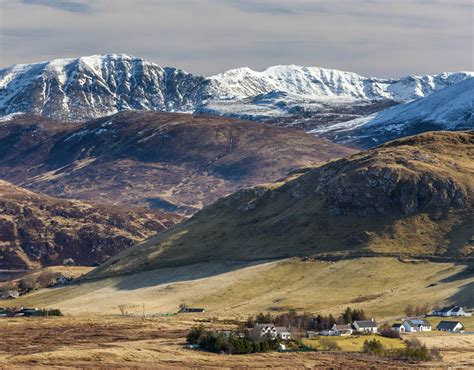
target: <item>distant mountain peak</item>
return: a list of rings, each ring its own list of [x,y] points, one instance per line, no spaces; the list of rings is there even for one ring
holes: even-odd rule
[[[138,57],[125,54],[105,54],[74,58],[56,59],[48,62],[14,65],[0,70],[0,116],[18,112],[27,112],[44,115],[51,118],[74,121],[100,117],[127,110],[153,110],[160,111],[209,113],[260,120],[291,115],[294,110],[320,109],[321,104],[339,104],[345,101],[366,101],[391,100],[403,103],[426,95],[474,75],[470,72],[443,73],[431,76],[410,76],[399,79],[381,79],[364,77],[355,73],[323,68],[292,65],[278,65],[269,67],[262,71],[255,71],[247,67],[233,69],[211,77],[197,76],[172,67],[163,67]],[[276,92],[279,99],[261,101],[255,97]]]

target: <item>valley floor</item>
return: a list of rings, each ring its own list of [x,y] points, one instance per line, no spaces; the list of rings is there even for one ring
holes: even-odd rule
[[[340,344],[344,352],[270,353],[246,355],[219,355],[188,349],[185,345],[185,337],[190,328],[201,323],[208,328],[223,329],[233,328],[229,320],[245,321],[250,313],[269,312],[275,315],[293,308],[299,311],[338,315],[348,306],[361,309],[380,323],[399,321],[407,304],[416,306],[453,304],[474,307],[474,274],[472,267],[460,264],[378,257],[326,262],[317,260],[292,258],[284,260],[256,262],[252,265],[235,263],[226,265],[206,264],[163,269],[93,280],[35,292],[15,300],[1,301],[0,306],[20,306],[61,309],[65,316],[57,318],[26,318],[0,319],[0,367],[52,366],[79,367],[102,366],[109,367],[264,368],[301,368],[326,367],[339,368],[418,367],[443,368],[449,366],[474,366],[474,334],[451,334],[435,332],[415,335],[429,347],[440,350],[441,359],[428,364],[399,363],[367,356],[360,352],[363,342],[353,337]],[[193,307],[204,307],[207,311],[202,314],[175,314],[181,302]],[[467,332],[474,332],[474,317],[461,320]],[[429,318],[434,328],[441,318]],[[121,316],[121,310],[127,312],[129,316]],[[147,317],[141,318],[144,309]]]
[[[205,308],[206,312],[216,317],[246,319],[248,315],[269,311],[275,313],[292,309],[317,313],[328,313],[339,314],[348,306],[362,309],[379,321],[401,317],[407,304],[416,306],[454,304],[470,307],[474,307],[474,272],[466,265],[450,263],[435,263],[423,261],[405,261],[394,258],[377,257],[327,262],[312,260],[291,259],[269,262],[262,261],[253,265],[231,264],[226,265],[204,264],[155,270],[132,275],[126,275],[50,289],[42,290],[13,301],[3,301],[1,305],[29,306],[59,308],[66,314],[120,314],[119,307],[125,305],[129,313],[142,313],[143,305],[147,314],[175,313],[181,303]]]
[[[190,327],[201,324],[202,318],[180,317],[148,318],[144,319],[118,316],[76,316],[55,318],[27,318],[6,319],[0,323],[3,332],[0,338],[0,368],[23,368],[32,366],[53,367],[165,368],[281,368],[304,369],[318,367],[329,368],[367,368],[372,367],[407,368],[411,367],[444,368],[450,365],[474,365],[472,350],[474,343],[474,336],[463,335],[426,336],[426,343],[432,347],[441,346],[452,338],[457,341],[456,349],[449,347],[446,353],[441,352],[443,361],[416,364],[396,362],[377,358],[354,352],[265,353],[246,355],[221,355],[188,349],[185,344],[185,336]],[[230,327],[220,322],[209,320],[203,323],[206,327],[223,328]]]

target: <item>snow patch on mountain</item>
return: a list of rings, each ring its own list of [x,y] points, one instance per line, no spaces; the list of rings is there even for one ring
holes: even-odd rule
[[[211,77],[196,76],[174,68],[164,68],[146,60],[123,54],[87,56],[75,59],[59,59],[48,62],[16,65],[0,70],[0,115],[18,112],[29,112],[63,120],[74,121],[100,117],[127,110],[152,110],[173,112],[208,113],[259,120],[263,120],[329,111],[336,107],[353,103],[384,101],[406,102],[425,96],[473,76],[473,72],[444,73],[436,75],[410,76],[399,79],[381,79],[364,77],[355,73],[329,69],[291,65],[272,66],[262,71],[255,71],[247,67],[234,69]]]
[[[429,130],[474,130],[474,76],[454,85],[450,86],[419,99],[387,109],[369,116],[346,122],[339,123],[315,129],[310,132],[319,136],[324,136],[332,140],[343,143],[354,143],[358,144],[371,141],[377,143],[420,132]]]

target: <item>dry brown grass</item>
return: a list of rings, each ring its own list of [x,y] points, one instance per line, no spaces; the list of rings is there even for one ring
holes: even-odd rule
[[[361,368],[376,367],[404,368],[414,366],[407,363],[398,363],[354,353],[268,353],[232,356],[215,354],[187,349],[185,345],[185,334],[190,327],[199,323],[191,321],[173,318],[153,319],[145,320],[121,317],[64,317],[60,318],[10,319],[2,322],[2,334],[0,338],[0,367],[18,367],[22,368],[31,366],[54,367],[163,368],[256,368],[305,369],[318,367],[345,368]],[[219,328],[226,327],[219,323],[205,323],[208,327]]]
[[[250,313],[287,311],[292,308],[302,311],[339,314],[348,306],[363,309],[378,320],[393,319],[403,316],[405,307],[416,297],[417,304],[432,306],[450,303],[461,303],[472,307],[474,303],[469,287],[474,281],[474,275],[466,270],[466,266],[449,263],[403,262],[396,259],[379,257],[345,260],[335,263],[295,259],[262,263],[251,266],[233,265],[205,264],[176,268],[167,268],[95,281],[36,292],[13,301],[3,301],[7,304],[57,308],[68,314],[118,314],[120,304],[135,305],[137,313],[141,312],[143,303],[147,313],[157,313],[176,312],[180,303],[207,308],[204,316],[235,317],[246,319]],[[362,294],[372,299],[357,300]]]

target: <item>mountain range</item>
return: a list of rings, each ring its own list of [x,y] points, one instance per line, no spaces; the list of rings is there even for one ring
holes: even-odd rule
[[[326,126],[365,117],[394,105],[424,98],[436,92],[474,76],[473,72],[440,73],[436,75],[410,76],[394,79],[367,78],[354,73],[314,67],[304,67],[292,65],[274,66],[260,72],[245,68],[238,68],[210,77],[197,76],[175,68],[164,68],[143,59],[121,54],[110,54],[68,59],[59,59],[44,63],[14,65],[0,70],[0,114],[6,115],[18,112],[33,113],[63,121],[83,121],[129,110],[148,110],[220,115],[254,120],[275,122],[280,125],[298,127],[316,134]],[[379,136],[374,142],[381,143]]]
[[[151,250],[160,266],[229,258],[245,260],[342,253],[358,253],[460,258],[472,255],[472,132],[413,135],[427,131],[457,131],[474,129],[474,72],[461,72],[394,79],[367,78],[354,73],[311,67],[275,66],[259,72],[243,67],[210,77],[196,76],[174,68],[167,68],[127,55],[103,55],[8,67],[0,70],[0,170],[4,197],[0,213],[3,265],[34,267],[55,263],[70,256],[82,264],[97,263],[190,215],[190,219],[136,247],[144,250],[129,258],[134,265]],[[74,215],[63,220],[66,209],[74,210]],[[68,237],[56,236],[64,229]],[[104,247],[91,250],[93,244]]]

